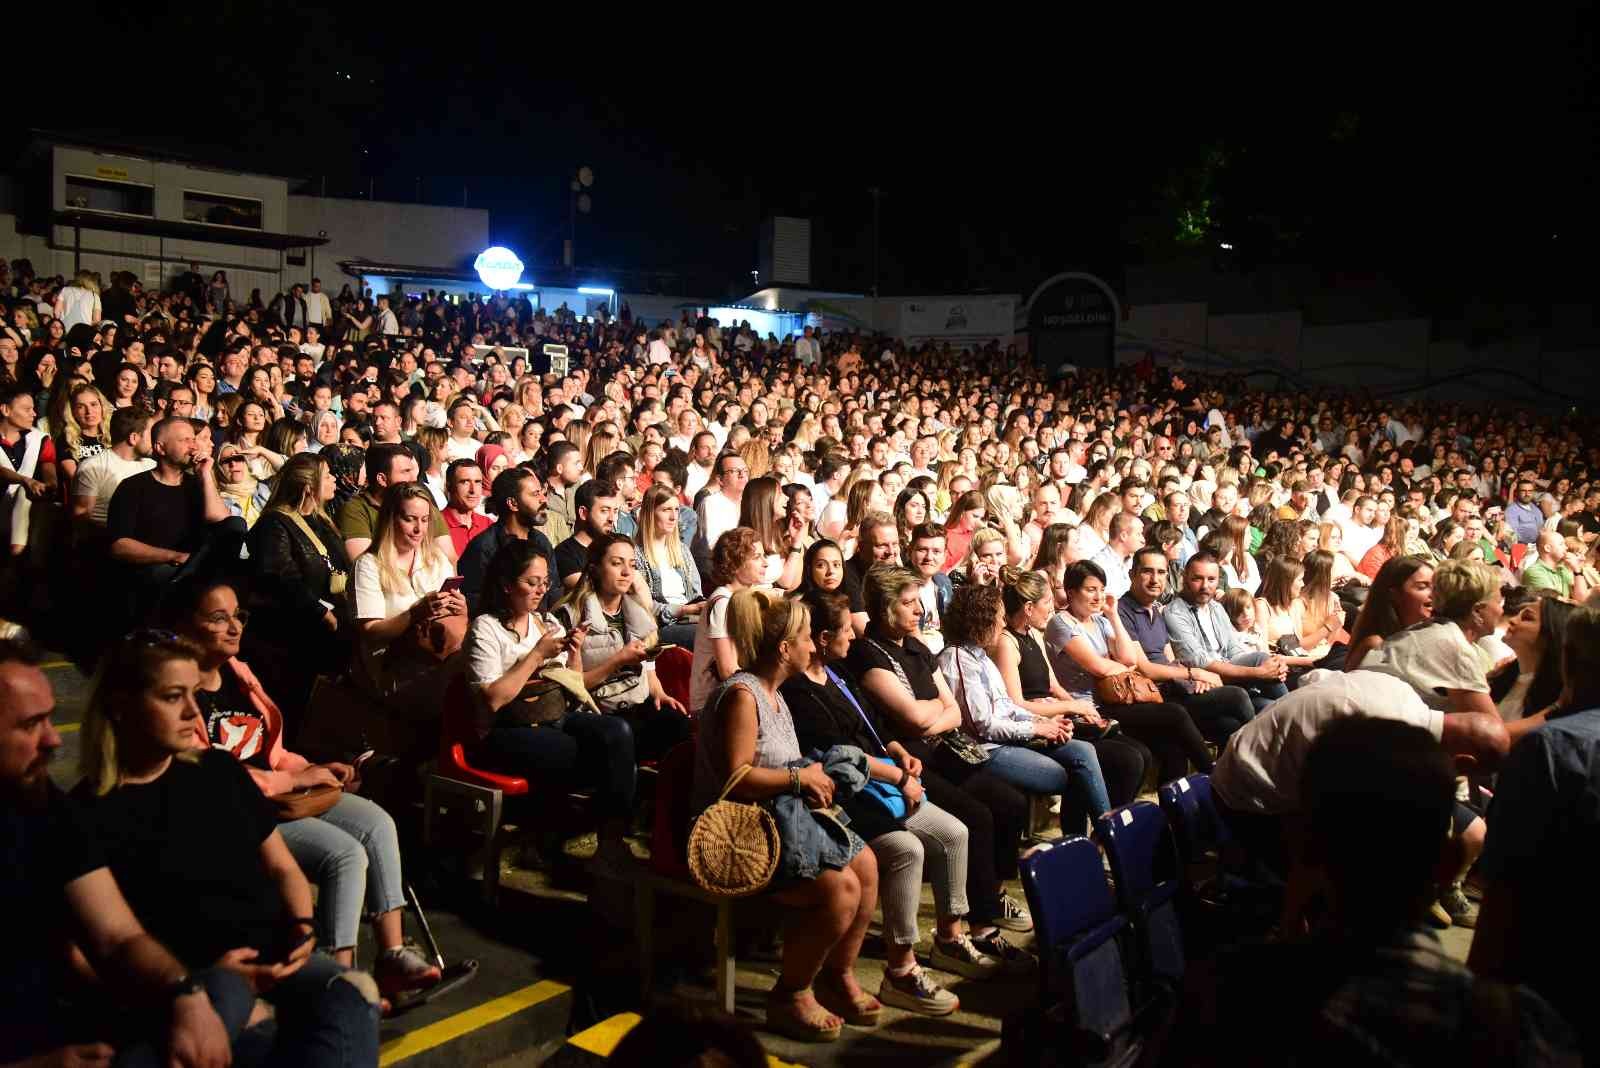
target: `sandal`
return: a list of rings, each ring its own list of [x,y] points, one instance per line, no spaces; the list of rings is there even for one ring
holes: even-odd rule
[[[879,1000],[864,991],[853,997],[846,992],[842,983],[819,975],[814,987],[814,994],[819,1004],[830,1012],[840,1017],[849,1025],[867,1028],[876,1027],[880,1021],[883,1006]]]
[[[768,996],[766,1011],[766,1029],[782,1036],[809,1042],[833,1042],[840,1037],[844,1020],[817,1005],[814,1009],[802,1010],[798,999],[812,992],[810,987],[793,992],[776,989]]]

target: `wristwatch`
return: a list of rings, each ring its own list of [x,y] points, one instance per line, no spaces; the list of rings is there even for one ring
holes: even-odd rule
[[[185,974],[167,985],[164,990],[165,1001],[174,1001],[178,998],[204,992],[204,984],[191,975]]]

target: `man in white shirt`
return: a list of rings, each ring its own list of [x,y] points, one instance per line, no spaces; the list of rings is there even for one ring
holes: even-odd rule
[[[909,477],[913,479],[921,477],[938,478],[937,474],[932,465],[938,453],[937,439],[932,436],[923,436],[915,440],[910,446],[909,459],[912,469]]]
[[[328,297],[322,290],[321,278],[312,278],[309,291],[303,295],[306,311],[306,320],[309,325],[324,326],[331,317],[331,307]]]
[[[1107,597],[1119,598],[1127,594],[1131,586],[1130,569],[1130,560],[1143,541],[1143,525],[1139,516],[1121,512],[1112,517],[1108,530],[1109,537],[1107,543],[1092,559],[1105,573],[1105,593]]]
[[[742,496],[749,477],[748,465],[737,453],[725,452],[718,457],[716,464],[717,488],[702,498],[697,509],[700,527],[696,555],[703,551],[707,559],[722,534],[738,526]]]
[[[71,493],[71,516],[74,521],[91,523],[96,530],[104,531],[109,502],[118,485],[125,479],[154,467],[149,430],[152,418],[135,407],[114,410],[110,427],[113,440],[111,447],[79,464],[73,479]]]
[[[1343,533],[1343,551],[1354,565],[1359,566],[1366,553],[1379,541],[1383,534],[1383,528],[1374,522],[1376,514],[1376,502],[1371,496],[1362,495],[1354,502],[1350,519],[1342,523]]]
[[[821,354],[820,345],[813,336],[813,327],[805,326],[801,337],[795,341],[795,357],[806,367],[814,366],[819,362]]]
[[[1060,490],[1054,482],[1044,481],[1035,488],[1033,495],[1033,516],[1023,528],[1023,532],[1028,544],[1028,552],[1030,560],[1037,554],[1045,528],[1057,522],[1062,503]]]
[[[378,312],[377,317],[377,324],[378,333],[383,336],[393,336],[399,334],[399,325],[397,317],[390,306],[390,299],[388,295],[380,295],[377,299]]]
[[[684,490],[687,499],[692,502],[711,479],[717,451],[716,436],[709,431],[701,430],[694,435],[689,453],[689,461],[687,465]]]

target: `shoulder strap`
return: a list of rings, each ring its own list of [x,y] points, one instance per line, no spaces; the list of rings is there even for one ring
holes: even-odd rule
[[[914,698],[915,692],[910,681],[898,659],[880,643],[874,639],[866,638],[865,640],[889,660],[893,671],[900,682]]]
[[[731,774],[719,796],[718,800],[724,800],[738,784],[753,768],[752,764],[747,763],[742,765]]]
[[[880,752],[887,753],[886,748],[871,721],[854,695],[840,677],[835,673],[831,667],[826,667],[824,671],[855,709],[872,737]]]
[[[293,509],[279,509],[290,518],[290,519],[312,544],[317,553],[326,559],[330,558],[327,549],[306,521],[303,515]]]

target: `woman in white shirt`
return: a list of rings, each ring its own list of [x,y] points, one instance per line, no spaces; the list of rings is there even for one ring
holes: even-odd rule
[[[352,581],[362,656],[370,683],[380,694],[414,706],[418,714],[437,715],[437,703],[446,675],[441,662],[459,647],[466,629],[467,605],[458,589],[442,589],[453,574],[452,563],[428,532],[437,513],[429,490],[419,482],[390,487],[378,517],[376,536],[371,546],[353,565]]]
[[[1249,524],[1247,519],[1234,515],[1226,518],[1223,523],[1224,544],[1226,551],[1222,559],[1222,567],[1229,589],[1243,588],[1253,596],[1261,585],[1261,574],[1257,562],[1247,549]]]
[[[766,565],[764,548],[753,530],[746,527],[735,527],[721,535],[712,549],[711,577],[715,587],[705,603],[705,609],[695,635],[690,687],[690,711],[696,718],[720,683],[739,671],[738,655],[729,629],[727,617],[729,598],[738,590],[757,585],[763,581]]]
[[[587,628],[581,626],[569,633],[553,621],[541,620],[535,611],[549,587],[548,561],[531,541],[510,540],[495,554],[486,571],[482,596],[483,613],[474,619],[465,642],[466,680],[471,691],[476,742],[471,754],[474,764],[502,774],[559,781],[565,786],[591,790],[600,821],[597,859],[604,863],[629,860],[623,839],[635,792],[635,763],[632,731],[624,718],[599,714],[570,665],[578,663]]]

